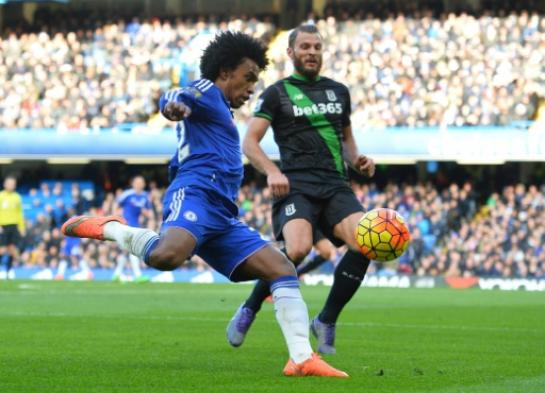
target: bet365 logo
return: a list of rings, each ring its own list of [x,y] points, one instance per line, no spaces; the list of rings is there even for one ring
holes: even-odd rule
[[[322,115],[327,114],[342,114],[342,103],[327,103],[329,104],[320,103],[318,104],[313,104],[309,106],[302,107],[296,106],[298,105],[293,105],[294,116],[298,117],[303,116],[309,116],[318,114]]]

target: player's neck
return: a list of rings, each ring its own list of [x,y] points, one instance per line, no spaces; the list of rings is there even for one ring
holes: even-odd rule
[[[219,78],[215,80],[214,83],[218,89],[222,92],[223,96],[227,99],[227,84],[226,82],[221,80],[221,78]]]
[[[295,71],[291,76],[295,79],[307,82],[315,82],[320,80],[320,75],[317,75],[313,78],[306,76]]]

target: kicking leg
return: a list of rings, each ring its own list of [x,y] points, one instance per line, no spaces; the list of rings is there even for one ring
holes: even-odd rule
[[[62,226],[61,231],[68,236],[116,241],[120,247],[143,260],[148,266],[164,271],[173,270],[182,265],[191,254],[196,245],[196,239],[191,233],[184,229],[176,227],[169,227],[161,236],[152,230],[141,228],[135,228],[128,226],[122,218],[114,216],[100,217],[79,216],[70,219]]]

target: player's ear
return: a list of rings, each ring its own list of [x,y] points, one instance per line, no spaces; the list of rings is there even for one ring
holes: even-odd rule
[[[222,69],[224,68],[220,69],[219,78],[222,80],[228,80],[231,75],[232,71],[227,69]]]
[[[292,58],[293,60],[294,52],[294,48],[290,47],[287,48],[287,53],[291,60]]]

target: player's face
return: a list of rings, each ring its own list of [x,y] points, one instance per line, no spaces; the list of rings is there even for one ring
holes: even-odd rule
[[[288,54],[292,61],[295,69],[298,73],[310,79],[315,79],[318,75],[322,66],[323,48],[322,40],[319,34],[313,33],[299,32],[296,37],[293,48],[289,47],[288,50]]]
[[[6,178],[4,182],[4,189],[7,191],[14,191],[16,187],[16,183],[15,179],[11,178]]]
[[[135,177],[132,183],[132,186],[135,191],[139,192],[145,189],[145,181],[142,177],[138,176],[139,177]]]
[[[255,85],[258,80],[259,68],[257,64],[252,60],[246,58],[236,69],[228,72],[227,77],[225,93],[226,97],[229,101],[232,108],[236,109],[241,107],[245,102],[249,100],[250,96],[254,93]]]

